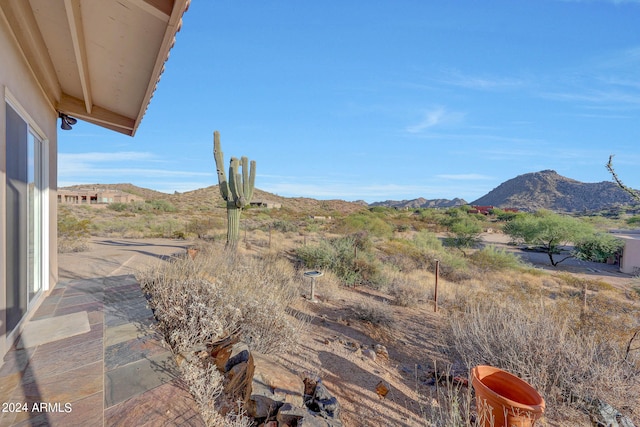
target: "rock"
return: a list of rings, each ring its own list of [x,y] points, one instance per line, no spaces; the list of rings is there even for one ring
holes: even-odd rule
[[[389,384],[383,381],[380,381],[376,386],[375,391],[376,389],[376,393],[382,398],[385,398],[388,393],[389,393],[390,389],[390,388]]]
[[[267,417],[274,414],[283,404],[288,403],[298,407],[304,407],[303,396],[305,386],[302,380],[296,375],[283,367],[267,356],[256,353],[253,353],[254,371],[251,387],[251,393],[247,407],[247,413],[254,418],[260,418]]]
[[[377,355],[375,351],[370,349],[367,349],[362,352],[362,354],[373,361],[377,360],[376,359]]]
[[[307,406],[311,411],[319,413],[324,416],[330,418],[338,418],[340,410],[340,406],[337,400],[328,390],[321,381],[318,381],[314,391],[312,399],[308,402]]]
[[[288,426],[295,426],[299,425],[299,421],[304,417],[308,416],[308,410],[305,408],[295,407],[289,403],[284,403],[280,408],[277,414],[276,419],[281,425],[284,424]]]
[[[590,416],[594,425],[610,427],[636,427],[630,419],[622,415],[619,411],[607,403],[598,399],[592,399],[590,407]]]
[[[250,354],[249,349],[246,343],[242,342],[239,342],[232,345],[230,354],[228,359],[224,366],[224,371],[222,372],[227,372],[236,365],[243,362],[247,362]]]
[[[380,359],[384,361],[388,361],[389,359],[389,354],[387,349],[384,345],[376,344],[374,348],[374,350],[376,354]]]
[[[224,338],[212,344],[212,348],[210,353],[212,358],[213,358],[217,368],[221,372],[225,372],[225,366],[232,353],[232,346],[238,342],[237,336],[232,335]]]
[[[225,394],[233,401],[239,401],[246,402],[252,391],[251,387],[254,374],[254,362],[251,353],[247,362],[242,362],[236,365],[227,373],[224,388]]]

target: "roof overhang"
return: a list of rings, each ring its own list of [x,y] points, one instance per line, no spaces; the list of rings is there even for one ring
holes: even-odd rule
[[[0,13],[9,25],[31,71],[52,108],[60,112],[127,135],[134,135],[150,102],[182,23],[182,17],[191,0],[0,0]]]

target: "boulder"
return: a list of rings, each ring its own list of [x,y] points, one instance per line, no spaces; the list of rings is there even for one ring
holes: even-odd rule
[[[312,399],[307,402],[307,406],[311,411],[316,412],[322,415],[326,418],[338,418],[340,410],[340,406],[337,400],[328,390],[321,381],[318,381],[315,388]]]
[[[305,386],[301,378],[277,363],[270,357],[253,352],[254,372],[251,385],[251,392],[246,410],[249,415],[255,418],[263,418],[268,417],[276,413],[280,407],[286,403],[299,407],[304,407],[303,396]]]

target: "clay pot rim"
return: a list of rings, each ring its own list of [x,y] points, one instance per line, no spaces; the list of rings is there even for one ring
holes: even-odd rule
[[[480,388],[483,392],[488,394],[491,396],[496,396],[507,404],[514,408],[527,410],[542,414],[546,407],[544,399],[533,386],[532,386],[526,381],[514,375],[507,371],[488,365],[478,365],[472,369],[472,384],[475,389]],[[495,392],[481,381],[478,375],[481,370],[489,373],[482,377],[495,373],[503,374],[517,382],[523,383],[534,392],[535,395],[539,398],[539,402],[532,405],[514,401]]]

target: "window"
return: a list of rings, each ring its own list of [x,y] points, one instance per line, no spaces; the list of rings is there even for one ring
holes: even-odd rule
[[[43,137],[29,122],[16,103],[6,101],[6,224],[7,252],[6,277],[7,332],[14,330],[45,286],[48,275],[48,265],[45,253],[48,241],[46,233],[48,229],[46,205],[47,185],[44,172],[47,147]]]

